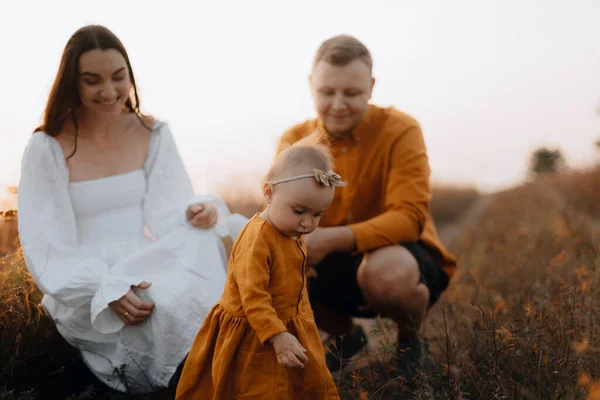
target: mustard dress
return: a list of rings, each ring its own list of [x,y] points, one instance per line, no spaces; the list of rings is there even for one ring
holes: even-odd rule
[[[305,273],[306,247],[302,238],[295,240],[282,234],[257,214],[247,224],[240,233],[233,247],[229,263],[227,280],[221,301],[214,305],[197,335],[184,367],[177,390],[176,399],[255,399],[259,400],[310,399],[339,399],[338,392],[325,362],[324,352],[307,295]],[[267,341],[276,334],[286,331],[295,336],[306,350],[308,359],[303,369],[287,369],[278,364],[274,348]]]

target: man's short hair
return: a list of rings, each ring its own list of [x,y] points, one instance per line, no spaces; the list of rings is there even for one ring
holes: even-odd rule
[[[371,53],[363,43],[354,37],[349,35],[337,35],[324,41],[316,52],[313,63],[313,69],[319,61],[323,61],[336,66],[343,66],[347,65],[353,61],[358,59],[362,61],[372,70],[373,64]]]

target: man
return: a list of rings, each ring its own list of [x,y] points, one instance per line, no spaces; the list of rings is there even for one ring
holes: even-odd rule
[[[326,131],[335,160],[335,171],[348,183],[345,188],[337,188],[333,202],[322,218],[320,228],[305,237],[308,248],[308,264],[315,267],[316,277],[309,279],[309,294],[319,328],[333,335],[341,357],[332,353],[327,356],[329,369],[338,370],[341,360],[349,359],[366,345],[366,337],[362,329],[352,323],[351,317],[374,317],[378,315],[391,318],[398,324],[398,368],[406,374],[417,366],[421,353],[417,332],[427,312],[446,288],[456,268],[456,260],[440,242],[428,209],[431,194],[429,180],[430,170],[423,136],[419,125],[414,119],[392,107],[384,108],[369,104],[375,81],[372,75],[372,58],[366,46],[354,37],[342,35],[324,41],[316,53],[309,82],[318,118],[293,126],[281,137],[279,150],[316,130]]]

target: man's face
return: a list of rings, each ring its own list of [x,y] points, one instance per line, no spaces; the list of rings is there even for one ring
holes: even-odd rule
[[[361,121],[368,108],[368,103],[371,96],[375,81],[368,66],[361,59],[357,59],[344,66],[338,66],[330,64],[325,61],[319,61],[314,67],[310,78],[311,92],[317,113],[329,133],[334,136],[342,136],[352,131]]]

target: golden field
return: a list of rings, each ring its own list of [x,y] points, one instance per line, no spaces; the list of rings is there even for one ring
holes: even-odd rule
[[[500,193],[482,195],[469,188],[436,187],[430,207],[442,238],[459,257],[459,269],[448,290],[430,313],[421,335],[430,349],[422,370],[411,387],[395,375],[389,359],[394,340],[393,327],[389,321],[379,320],[369,323],[373,344],[357,363],[361,369],[337,381],[344,399],[600,399],[600,291],[600,239],[597,221],[600,217],[600,169],[553,176]],[[22,256],[18,250],[4,254],[0,261],[0,399],[63,398],[105,398],[120,399],[133,397],[111,392],[100,394],[80,372],[75,362],[76,354],[57,334],[51,321],[45,317],[37,305],[41,296],[23,266]],[[223,195],[234,211],[249,215],[261,208],[256,196],[224,191]],[[172,399],[172,392],[165,390],[137,399]]]

